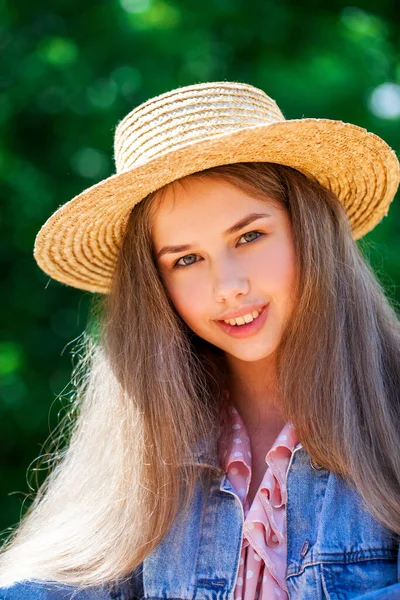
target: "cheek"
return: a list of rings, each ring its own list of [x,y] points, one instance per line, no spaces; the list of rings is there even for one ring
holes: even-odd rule
[[[170,282],[167,286],[168,293],[175,308],[178,313],[187,324],[191,324],[201,316],[204,312],[204,310],[207,305],[205,299],[204,286],[199,284],[198,280],[186,277],[179,282]]]
[[[277,301],[277,307],[283,319],[287,319],[294,309],[295,305],[296,265],[294,250],[290,247],[286,246],[278,256],[275,263],[272,273],[274,280],[271,286],[275,286]]]
[[[266,292],[273,294],[274,292],[278,294],[292,291],[295,274],[295,264],[294,255],[291,249],[286,246],[278,246],[266,255],[262,256],[253,266],[255,279],[261,282]]]

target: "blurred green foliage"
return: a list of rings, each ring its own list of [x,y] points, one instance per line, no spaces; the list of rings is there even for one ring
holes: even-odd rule
[[[91,296],[50,280],[36,265],[31,254],[36,233],[53,211],[85,188],[113,173],[113,134],[116,124],[133,108],[150,97],[182,85],[211,80],[232,80],[253,83],[275,98],[287,118],[322,117],[353,122],[383,137],[396,151],[400,151],[400,9],[397,0],[351,4],[330,0],[324,2],[288,0],[147,0],[35,0],[0,0],[0,147],[1,225],[0,254],[2,280],[0,335],[0,404],[1,442],[0,530],[18,522],[29,481],[36,476],[34,459],[43,451],[42,445],[63,414],[63,402],[57,397],[69,382],[71,370],[71,354],[86,323]],[[361,243],[391,297],[400,301],[400,212],[397,199],[383,222]]]

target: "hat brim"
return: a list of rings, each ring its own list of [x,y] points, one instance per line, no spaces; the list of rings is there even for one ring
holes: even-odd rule
[[[400,168],[396,154],[381,138],[353,124],[325,119],[299,119],[246,128],[174,149],[147,161],[126,172],[113,175],[87,189],[59,208],[45,223],[36,237],[34,255],[39,267],[54,279],[77,288],[91,292],[108,293],[127,219],[133,206],[152,192],[177,179],[216,166],[241,162],[272,162],[292,167],[308,176],[315,177],[321,185],[335,193],[347,212],[354,239],[358,239],[370,231],[386,214],[399,186]]]

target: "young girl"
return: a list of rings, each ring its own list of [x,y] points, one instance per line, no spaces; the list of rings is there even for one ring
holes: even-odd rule
[[[400,469],[399,450],[400,321],[356,243],[386,215],[399,183],[399,161],[383,140],[352,124],[322,119],[285,120],[277,105],[259,89],[243,84],[222,82],[188,86],[150,100],[128,114],[117,127],[115,139],[116,174],[85,191],[55,212],[38,234],[34,253],[40,267],[55,279],[81,289],[100,293],[101,304],[88,345],[76,398],[74,424],[64,449],[55,454],[52,472],[25,517],[4,548],[0,560],[0,596],[3,600],[120,599],[248,600],[399,599]]]

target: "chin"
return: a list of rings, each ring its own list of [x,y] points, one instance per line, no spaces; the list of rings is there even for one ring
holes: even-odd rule
[[[262,348],[254,348],[230,349],[226,349],[225,352],[238,360],[245,362],[255,362],[263,360],[268,358],[276,352],[276,347]]]

